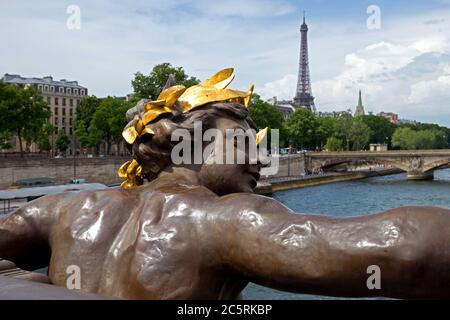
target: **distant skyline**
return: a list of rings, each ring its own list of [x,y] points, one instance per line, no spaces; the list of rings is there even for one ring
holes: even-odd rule
[[[134,73],[139,71],[148,74],[155,64],[167,62],[184,67],[188,74],[203,79],[224,67],[234,66],[236,77],[232,88],[247,89],[251,83],[255,83],[255,91],[267,99],[275,95],[280,99],[292,99],[295,91],[300,41],[299,29],[304,9],[309,27],[309,49],[312,90],[318,111],[344,110],[350,108],[354,111],[358,101],[358,90],[361,88],[366,112],[394,111],[404,118],[450,126],[450,0],[347,1],[341,0],[310,0],[306,1],[260,0],[198,1],[180,0],[115,1],[111,0],[86,1],[41,1],[37,2],[0,0],[0,35],[2,43],[0,54],[0,73],[16,73],[26,77],[51,75],[56,79],[76,80],[96,96],[124,96],[132,91],[131,82]],[[69,16],[66,12],[68,5],[77,5],[81,11],[81,30],[70,30],[65,26]],[[377,5],[381,11],[381,29],[369,30],[365,24],[369,16],[366,11],[370,5]]]

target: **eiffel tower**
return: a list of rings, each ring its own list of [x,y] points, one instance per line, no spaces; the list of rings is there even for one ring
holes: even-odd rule
[[[300,54],[299,61],[298,78],[296,90],[296,94],[293,100],[293,105],[295,108],[302,107],[307,108],[315,114],[316,110],[314,102],[314,98],[312,94],[309,67],[308,50],[308,46],[307,37],[308,27],[305,21],[305,11],[303,17],[303,23],[300,28],[301,35]]]

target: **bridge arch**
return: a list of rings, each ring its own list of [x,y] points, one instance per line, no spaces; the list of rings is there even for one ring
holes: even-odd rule
[[[326,169],[344,163],[348,163],[360,161],[371,163],[385,164],[407,172],[409,179],[428,179],[433,178],[433,171],[445,166],[450,165],[450,150],[423,150],[405,151],[401,150],[399,151],[369,152],[368,151],[360,152],[329,152],[307,153],[305,156],[305,168],[311,170]]]

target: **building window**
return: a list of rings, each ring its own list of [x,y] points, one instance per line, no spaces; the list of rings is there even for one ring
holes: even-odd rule
[[[47,104],[49,104],[50,106],[51,102],[51,97],[47,97],[46,100],[47,98]]]
[[[65,113],[66,109],[64,108],[62,108],[62,115],[65,116],[66,115],[66,111]]]
[[[47,85],[44,86],[44,91],[47,92],[49,91],[49,86]]]
[[[78,89],[74,89],[74,95],[78,95]]]
[[[63,116],[62,121],[62,125],[65,126],[65,119]]]
[[[85,92],[82,88],[81,91],[80,95],[82,95],[82,97],[85,93]]]
[[[69,125],[72,125],[72,118],[69,118]]]
[[[53,92],[55,91],[55,87],[54,86],[50,86],[50,91]]]
[[[72,135],[73,134],[73,130],[72,127],[69,127],[69,134]]]
[[[55,115],[58,115],[58,107],[55,107],[54,110]],[[56,97],[55,100],[57,99]]]
[[[59,87],[59,93],[64,93],[64,88],[63,87]]]
[[[77,99],[77,105],[79,105],[80,101],[80,99]]]
[[[59,100],[56,96],[55,99],[55,105],[59,105]]]
[[[69,112],[70,116],[74,115],[73,114],[73,109],[71,108],[70,107]]]
[[[69,106],[72,107],[73,107],[73,99],[69,99]]]
[[[67,88],[66,91],[67,94],[71,94],[71,88]]]
[[[54,123],[57,127],[58,123],[58,117],[55,117],[54,122]]]
[[[66,106],[66,98],[62,98],[62,106]]]
[[[38,85],[38,90],[43,91],[43,86],[42,85]]]

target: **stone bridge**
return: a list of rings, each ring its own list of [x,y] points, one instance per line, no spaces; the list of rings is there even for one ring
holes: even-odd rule
[[[435,150],[383,151],[379,152],[369,151],[358,151],[354,152],[350,151],[338,152],[309,152],[305,154],[305,169],[309,171],[328,168],[340,164],[361,161],[372,163],[382,164],[398,168],[407,172],[408,179],[413,180],[418,180],[433,179],[433,172],[436,169],[450,165],[450,149],[444,150]]]

